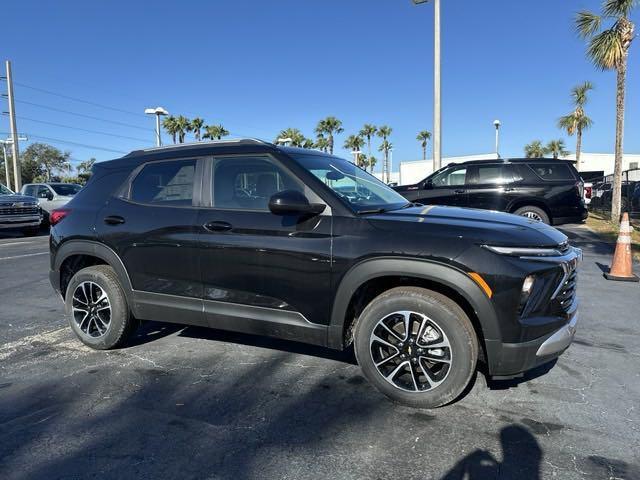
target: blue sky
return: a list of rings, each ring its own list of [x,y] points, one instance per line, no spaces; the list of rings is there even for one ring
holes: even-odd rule
[[[20,131],[72,152],[73,159],[81,160],[94,156],[101,160],[153,143],[153,119],[142,114],[144,107],[162,105],[173,114],[200,115],[209,123],[221,122],[234,134],[272,139],[281,128],[297,127],[310,137],[318,119],[332,114],[344,121],[345,133],[336,140],[340,148],[348,133],[356,133],[365,122],[393,126],[394,162],[420,159],[421,151],[415,136],[420,129],[432,129],[432,5],[413,6],[410,0],[143,1],[77,1],[54,2],[25,0],[5,3],[0,31],[1,58],[12,60]],[[502,120],[502,156],[521,156],[523,145],[536,137],[545,141],[564,136],[571,151],[575,144],[555,127],[557,118],[570,110],[569,91],[573,85],[588,79],[596,85],[587,111],[596,123],[584,140],[585,151],[613,152],[615,104],[615,73],[596,71],[584,57],[584,43],[575,36],[571,24],[577,9],[598,9],[599,1],[443,0],[443,155],[491,153],[494,140],[493,119]],[[640,39],[633,46],[629,65],[625,151],[640,154]],[[69,96],[112,107],[108,109],[63,97]],[[0,132],[8,132],[8,118],[0,117]],[[123,138],[81,131],[80,128],[132,138]],[[52,95],[30,87],[46,90],[63,96]],[[84,147],[61,141],[94,146]]]

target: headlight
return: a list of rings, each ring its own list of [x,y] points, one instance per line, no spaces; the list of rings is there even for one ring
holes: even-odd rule
[[[538,248],[516,247],[502,247],[486,245],[482,246],[495,253],[506,255],[524,257],[554,257],[561,256],[564,254],[557,248]]]

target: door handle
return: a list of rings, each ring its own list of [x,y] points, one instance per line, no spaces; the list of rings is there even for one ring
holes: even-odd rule
[[[111,216],[108,216],[104,218],[104,223],[108,225],[116,225],[123,224],[125,223],[125,219],[120,216],[115,215]]]
[[[516,190],[513,188],[507,187],[509,188],[504,188],[504,190],[502,191],[506,192],[510,192]]]
[[[454,190],[454,193],[457,194],[461,194],[466,193],[466,190],[462,189],[461,189]]]
[[[221,232],[228,231],[232,229],[232,225],[230,223],[222,221],[212,221],[204,224],[203,227],[207,230],[213,232]]]

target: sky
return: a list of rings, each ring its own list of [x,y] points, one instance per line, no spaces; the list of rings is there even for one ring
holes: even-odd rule
[[[154,118],[142,114],[146,107],[164,106],[171,114],[203,117],[207,123],[222,123],[235,137],[247,136],[273,140],[281,129],[294,126],[310,137],[318,120],[332,114],[343,121],[345,132],[336,138],[337,154],[350,157],[342,145],[348,134],[357,133],[364,123],[392,126],[393,162],[419,160],[423,154],[415,135],[422,129],[433,130],[433,4],[414,6],[410,0],[245,0],[173,1],[67,0],[63,2],[23,0],[3,4],[0,32],[0,58],[12,61],[19,132],[29,135],[29,142],[44,141],[69,152],[75,162],[94,157],[103,161],[154,143]],[[573,86],[586,80],[595,84],[587,109],[595,125],[585,136],[583,152],[613,152],[615,128],[615,72],[598,72],[585,57],[585,42],[575,35],[572,22],[578,9],[599,9],[599,0],[486,0],[442,0],[443,156],[491,153],[494,149],[494,119],[501,120],[501,153],[503,157],[523,156],[523,146],[530,141],[563,138],[572,152],[576,141],[556,128],[557,118],[571,111],[569,92]],[[632,47],[628,68],[625,152],[640,154],[640,38]],[[9,131],[8,117],[0,116],[0,136]],[[640,24],[640,7],[631,18]],[[5,98],[0,100],[3,112],[8,110]]]

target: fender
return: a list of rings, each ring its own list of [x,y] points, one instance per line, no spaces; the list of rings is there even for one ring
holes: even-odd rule
[[[68,258],[75,255],[87,255],[99,258],[109,265],[113,268],[118,278],[130,305],[133,305],[132,298],[132,294],[133,290],[131,281],[127,271],[120,257],[109,247],[101,243],[90,240],[69,240],[61,245],[56,252],[54,261],[52,265],[54,274],[58,276],[57,280],[60,284],[60,268],[64,261]]]
[[[452,266],[437,262],[415,258],[379,257],[374,259],[365,260],[355,265],[345,274],[338,287],[332,311],[327,342],[330,347],[340,349],[344,348],[343,341],[343,331],[346,312],[353,295],[360,286],[371,279],[387,276],[406,276],[420,278],[444,285],[454,290],[464,298],[471,306],[480,322],[485,340],[497,340],[501,338],[499,323],[493,306],[490,300],[475,282],[463,271]]]

